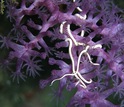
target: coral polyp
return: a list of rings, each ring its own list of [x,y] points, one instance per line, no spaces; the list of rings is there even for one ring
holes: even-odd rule
[[[24,80],[28,77],[33,77],[42,76],[47,68],[46,64],[50,70],[48,78],[44,79],[41,78],[40,87],[43,88],[48,85],[52,86],[54,82],[59,81],[60,94],[65,88],[69,91],[76,88],[76,93],[72,98],[67,106],[68,107],[84,107],[88,104],[91,107],[119,107],[123,104],[124,90],[124,25],[124,20],[122,15],[123,11],[115,5],[112,1],[108,0],[22,0],[16,4],[10,0],[6,2],[7,16],[13,24],[13,28],[8,35],[4,37],[0,36],[0,49],[7,48],[9,53],[5,61],[15,62],[15,70],[11,71],[13,80],[17,79],[18,83],[20,79]],[[115,104],[108,100],[110,96],[115,94],[122,103],[120,104]],[[2,68],[4,63],[0,62]]]

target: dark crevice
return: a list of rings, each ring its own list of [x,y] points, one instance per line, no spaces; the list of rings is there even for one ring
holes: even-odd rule
[[[96,63],[97,59],[97,56],[95,56],[91,55],[92,62],[95,63]]]
[[[101,19],[97,21],[96,25],[98,26],[102,26],[102,20]]]
[[[81,27],[74,25],[76,24],[71,24],[70,27],[71,30],[73,31]]]
[[[67,5],[65,4],[60,4],[59,7],[59,11],[63,12],[64,13],[68,12],[67,11]]]
[[[97,42],[101,40],[102,39],[102,35],[98,34],[92,39],[93,42]]]

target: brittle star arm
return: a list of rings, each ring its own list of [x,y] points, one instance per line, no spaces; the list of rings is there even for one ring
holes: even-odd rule
[[[76,72],[74,59],[72,55],[72,40],[69,38],[68,38],[65,40],[69,42],[69,53],[72,64],[72,70],[74,75],[75,73],[75,77],[78,79],[80,78],[77,76],[77,72]]]
[[[81,86],[84,88],[86,88],[85,82],[84,84],[85,81],[87,84],[87,82],[82,76],[82,79],[80,79],[80,76],[79,78],[75,70],[75,65],[74,61],[71,50],[72,50],[72,40],[69,38],[68,38],[65,40],[69,42],[69,53],[72,63],[72,68],[73,74],[66,74],[64,75],[60,78],[56,79],[52,81],[50,87],[55,81],[60,80],[67,76],[75,76],[78,80],[78,82],[76,83],[81,83]],[[76,84],[76,85],[77,85],[78,84]],[[84,81],[84,82],[83,82],[83,81]]]
[[[64,74],[62,77],[55,79],[51,82],[50,86],[52,86],[55,81],[58,81],[66,77],[67,76],[74,76],[76,74]]]
[[[75,70],[75,63],[74,63],[74,58],[73,59],[72,52],[71,51],[72,50],[72,40],[69,38],[66,39],[66,41],[68,41],[70,43],[70,46],[69,46],[69,54],[72,62],[72,71],[73,71],[73,74],[76,74],[74,75],[79,80],[78,83],[81,83],[83,88],[86,88],[86,86],[85,83],[91,83],[92,82],[92,80],[89,81],[86,80],[81,76],[81,74],[78,72],[79,71],[79,65],[77,66],[77,70]],[[90,48],[88,47],[86,48],[86,51],[87,51],[87,48]],[[78,59],[80,59],[79,57]],[[80,55],[81,58],[81,55]],[[84,82],[86,82],[84,83]]]
[[[82,16],[79,14],[75,14],[75,16],[76,16],[82,20],[86,20],[87,16],[86,14],[83,16]],[[75,8],[80,12],[84,11],[79,7]],[[84,34],[84,30],[81,31],[81,35],[83,38]],[[76,0],[73,0],[74,3]]]
[[[73,74],[66,74],[61,77],[57,79],[55,79],[51,82],[50,86],[52,86],[52,84],[56,81],[60,80],[67,76],[74,76],[78,79],[80,78],[75,74],[75,72],[76,74],[74,61],[71,50],[72,48],[72,40],[69,38],[68,38],[65,40],[69,42],[69,53],[72,63],[72,68]]]
[[[78,42],[77,42],[75,38],[73,36],[70,29],[70,25],[68,23],[67,28],[68,34],[70,38],[67,38],[66,41],[68,41],[70,43],[69,46],[69,53],[72,63],[72,70],[74,75],[78,80],[79,83],[81,83],[83,88],[86,88],[86,84],[85,86],[84,82],[87,83],[91,83],[92,82],[91,78],[90,81],[88,81],[82,77],[82,75],[78,72],[79,70],[79,66],[81,57],[84,52],[88,52],[87,51],[89,47],[88,45],[85,50],[79,55],[77,69],[75,69],[75,65],[74,60],[72,54],[71,50],[72,52],[72,39],[73,41],[76,46],[80,45],[84,46],[86,44]],[[63,27],[66,22],[63,22],[60,26],[60,32],[63,33]],[[68,75],[64,75],[64,77],[66,76],[70,76]],[[61,80],[59,79],[58,79],[56,80]]]
[[[84,53],[86,53],[89,48],[89,46],[86,46],[86,49],[82,51],[81,52],[79,55],[78,59],[77,68],[76,72],[77,74],[81,79],[82,80],[86,83],[88,83],[88,84],[92,82],[91,78],[89,81],[88,81],[82,77],[82,75],[78,72],[79,70],[79,68],[81,57]]]
[[[91,48],[89,46],[86,46],[85,50],[83,50],[80,54],[78,58],[77,70],[76,71],[78,76],[86,83],[91,83],[92,81],[92,79],[90,79],[90,81],[85,80],[82,76],[78,71],[79,71],[79,68],[81,57],[84,53],[85,54],[87,55],[90,62],[92,64],[96,66],[96,65],[100,65],[97,63],[93,63],[90,56],[87,51],[89,50],[87,49]],[[94,49],[98,48],[102,48],[102,45],[101,44],[97,44],[97,45],[91,47],[92,48]],[[76,86],[78,84],[77,82]]]
[[[73,36],[70,29],[70,24],[68,24],[67,27],[68,34],[76,46],[78,46],[78,44],[76,40]],[[68,41],[70,41],[69,39]]]
[[[84,82],[80,82],[82,81],[80,80],[74,85],[76,86],[79,84],[79,85],[84,88],[87,88],[86,84]],[[81,83],[80,85],[79,83],[80,83]]]
[[[87,15],[86,17],[86,15],[82,16],[79,14],[75,14],[75,16],[76,16],[82,20],[86,20]],[[81,34],[81,35],[79,36],[84,37],[85,31],[83,30],[82,29]]]
[[[81,79],[82,80],[86,83],[91,83],[92,82],[91,78],[89,81],[85,80],[82,76],[78,71],[79,71],[79,68],[81,57],[84,53],[85,54],[87,55],[89,60],[91,64],[97,66],[95,65],[100,65],[97,63],[93,63],[90,56],[88,52],[87,52],[90,47],[88,44],[85,49],[86,50],[81,51],[81,53],[79,55],[78,59],[77,68],[76,72],[77,74]],[[101,44],[97,44],[97,45],[91,47],[92,49],[101,48],[102,48],[102,45]],[[80,42],[79,45],[81,45]],[[77,82],[77,84],[78,84],[78,83]]]
[[[67,27],[68,34],[69,36],[72,40],[76,46],[83,45],[81,46],[85,46],[85,44],[83,43],[77,42],[75,38],[73,36],[70,29],[70,24],[68,24]],[[83,30],[82,29],[82,31],[83,31]],[[83,36],[83,35],[82,34],[82,36]]]
[[[78,71],[79,71],[79,68],[81,57],[84,53],[85,54],[87,55],[89,60],[91,64],[96,65],[100,65],[97,63],[93,63],[90,56],[87,51],[89,51],[87,50],[91,47],[87,45],[85,49],[86,50],[81,51],[81,53],[79,54],[77,66],[77,71],[76,69],[77,74],[81,79],[82,80],[86,83],[91,83],[92,81],[92,79],[88,80],[90,81],[85,80],[82,76]],[[100,49],[101,47],[101,45],[99,44],[92,47],[94,49],[99,47]],[[77,82],[77,84],[78,84],[78,83]]]
[[[84,45],[82,46],[86,45],[84,43],[80,43],[76,41],[76,40],[73,36],[70,29],[70,24],[67,24],[67,31],[69,36],[72,40],[76,46],[80,45]],[[64,26],[66,22],[67,21],[63,21],[60,26],[60,33],[63,34],[64,32]],[[83,38],[84,32],[84,30],[81,31],[81,35]]]
[[[73,41],[76,46],[78,45],[76,41],[71,32],[70,28],[70,24],[67,24],[67,30],[68,34]],[[65,25],[66,21],[63,21],[60,26],[60,33],[63,34],[64,32],[64,28],[63,30],[64,26],[64,23]]]
[[[64,23],[65,25],[66,21],[63,21],[60,26],[60,33],[63,34],[64,32],[64,28],[63,30],[64,26]]]
[[[82,9],[79,7],[77,7],[77,10],[81,12],[82,12]],[[73,0],[74,3],[76,0]]]

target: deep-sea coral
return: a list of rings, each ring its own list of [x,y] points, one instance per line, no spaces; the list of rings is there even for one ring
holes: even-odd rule
[[[65,87],[69,91],[75,88],[77,89],[77,91],[71,100],[67,107],[84,107],[88,104],[92,107],[120,107],[120,105],[112,103],[108,99],[110,95],[119,95],[118,97],[119,101],[122,101],[124,97],[124,36],[124,24],[123,17],[121,17],[122,10],[115,6],[113,2],[109,0],[21,0],[20,4],[12,4],[10,0],[7,3],[8,15],[13,23],[13,28],[9,36],[5,37],[0,36],[0,43],[2,43],[1,48],[6,47],[10,50],[9,51],[8,60],[16,60],[16,69],[14,73],[13,71],[12,77],[17,79],[19,82],[19,77],[25,80],[26,75],[35,77],[36,75],[40,75],[40,73],[44,68],[41,63],[45,60],[48,67],[52,66],[51,74],[49,78],[40,81],[40,87],[43,88],[47,85],[53,84],[54,82],[59,81],[61,88]],[[21,72],[25,70],[27,72]]]

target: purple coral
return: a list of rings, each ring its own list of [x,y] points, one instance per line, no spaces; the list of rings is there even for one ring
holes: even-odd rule
[[[51,71],[51,77],[47,80],[40,80],[40,86],[44,87],[48,84],[52,84],[59,80],[61,88],[65,87],[69,91],[75,88],[78,90],[71,100],[67,107],[84,107],[88,104],[92,107],[120,107],[119,103],[118,105],[114,104],[107,100],[109,96],[114,94],[119,95],[119,99],[123,102],[124,94],[124,30],[123,29],[124,25],[123,18],[119,15],[122,11],[111,2],[108,0],[22,0],[20,5],[12,5],[10,0],[7,4],[8,12],[8,16],[14,24],[14,28],[12,30],[10,35],[16,35],[16,37],[10,39],[7,37],[1,38],[0,42],[4,42],[1,46],[2,49],[4,45],[10,49],[9,60],[17,59],[16,72],[11,76],[15,79],[21,77],[20,78],[24,79],[24,74],[35,77],[35,76],[40,74],[41,70],[40,64],[42,64],[41,62],[47,59],[48,66],[52,66],[56,65],[59,66]],[[22,73],[22,70],[26,66],[26,73]]]

